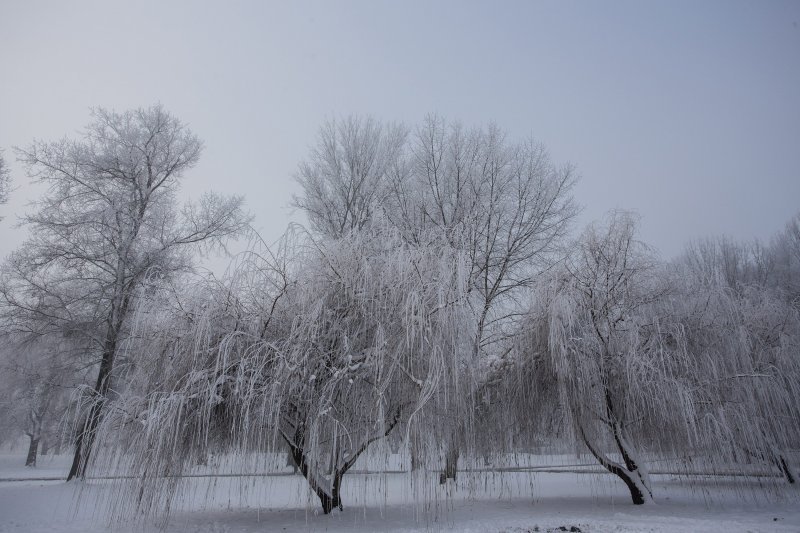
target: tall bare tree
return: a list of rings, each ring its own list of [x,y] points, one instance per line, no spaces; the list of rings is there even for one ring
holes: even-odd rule
[[[211,246],[246,229],[248,218],[242,210],[242,198],[207,194],[194,204],[179,207],[176,195],[184,172],[197,164],[203,143],[178,119],[158,105],[119,113],[100,108],[92,111],[93,119],[80,139],[51,142],[36,141],[27,149],[17,149],[17,157],[27,165],[29,176],[47,186],[47,192],[36,204],[36,209],[23,219],[31,234],[27,242],[11,255],[4,267],[0,294],[13,326],[19,329],[55,330],[71,334],[87,335],[94,345],[98,367],[97,379],[90,397],[88,414],[77,433],[75,457],[67,479],[84,476],[96,429],[112,386],[115,364],[126,334],[126,324],[136,290],[148,274],[171,277],[192,268],[192,246]]]
[[[564,264],[553,272],[548,282],[543,282],[521,340],[523,364],[534,365],[534,381],[522,384],[535,389],[532,401],[547,403],[556,399],[561,413],[574,426],[575,434],[602,466],[622,480],[629,489],[634,504],[643,504],[651,499],[649,477],[643,461],[639,458],[632,435],[647,419],[643,413],[657,409],[642,403],[657,398],[653,390],[669,381],[658,373],[661,368],[653,360],[659,357],[661,345],[647,341],[655,319],[644,310],[663,296],[663,290],[657,281],[655,268],[657,264],[644,245],[635,239],[635,217],[626,212],[613,212],[606,226],[589,226]],[[607,454],[604,446],[608,441],[619,462]],[[520,413],[530,412],[529,406],[523,403]]]
[[[362,228],[371,216],[373,210],[384,201],[386,194],[386,177],[395,167],[406,139],[406,130],[402,125],[392,124],[384,125],[373,119],[352,116],[348,118],[328,121],[320,129],[316,145],[312,147],[308,159],[300,163],[296,178],[303,190],[303,195],[294,198],[294,204],[306,212],[311,226],[318,233],[334,237],[340,237],[350,231]]]
[[[338,191],[360,191],[366,180],[353,173],[330,172],[332,158],[319,158],[320,148],[313,150],[311,160],[302,164],[299,179],[304,195],[296,204],[305,209],[314,229],[329,237],[340,237],[343,229],[355,228],[379,209],[411,246],[443,245],[465,254],[469,260],[469,290],[474,319],[472,348],[464,356],[464,368],[474,368],[475,361],[492,361],[502,349],[501,343],[519,311],[522,293],[553,260],[577,210],[570,193],[576,177],[572,166],[555,166],[544,146],[532,140],[511,143],[497,126],[468,129],[431,114],[409,136],[401,126],[378,128],[371,120],[349,119],[346,124],[364,124],[379,132],[388,130],[379,172],[375,173],[356,205],[368,206],[346,224],[342,213],[353,213]],[[362,135],[356,142],[340,143],[342,133],[326,124],[321,130],[319,147],[342,146],[341,154],[336,160],[359,162],[353,168],[376,168],[371,162],[377,135]],[[447,445],[444,479],[454,479],[466,412],[443,414]],[[466,395],[465,407],[469,412],[473,394],[465,391],[478,385],[473,377],[464,376],[462,383]],[[319,223],[331,219],[338,224]]]

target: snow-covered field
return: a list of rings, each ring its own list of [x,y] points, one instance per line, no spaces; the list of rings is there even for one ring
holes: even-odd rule
[[[188,480],[186,496],[177,502],[165,531],[176,532],[219,533],[278,531],[440,531],[513,532],[570,530],[587,532],[664,531],[702,532],[707,531],[800,531],[800,493],[776,479],[753,479],[749,488],[720,477],[689,490],[684,483],[665,475],[655,475],[656,504],[636,507],[631,505],[624,486],[608,475],[590,473],[518,472],[461,474],[457,488],[448,490],[439,487],[433,478],[412,480],[407,474],[352,474],[345,477],[345,511],[327,517],[318,512],[316,498],[310,496],[303,478],[295,475],[232,477],[199,477]],[[160,530],[156,523],[109,523],[109,510],[116,505],[107,498],[114,480],[90,480],[80,484],[40,479],[64,476],[69,460],[68,456],[42,457],[36,470],[22,467],[22,455],[0,455],[0,479],[28,479],[24,481],[0,481],[0,532],[143,532]],[[757,487],[769,486],[769,500]]]

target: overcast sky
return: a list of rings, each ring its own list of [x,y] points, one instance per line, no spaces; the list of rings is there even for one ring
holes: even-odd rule
[[[532,135],[549,147],[556,162],[573,162],[582,177],[575,195],[584,208],[580,225],[615,207],[634,209],[642,215],[642,237],[668,257],[678,254],[689,239],[723,233],[740,239],[769,238],[800,206],[800,1],[700,2],[334,2],[64,1],[0,0],[0,140],[17,186],[8,205],[0,207],[0,257],[18,245],[25,234],[13,224],[33,194],[22,168],[13,159],[12,146],[76,135],[89,120],[88,107],[101,106],[122,110],[159,102],[189,125],[207,146],[199,165],[186,176],[185,185],[191,196],[208,189],[244,195],[266,240],[278,238],[290,220],[303,221],[288,205],[297,189],[292,176],[325,118],[356,113],[417,124],[429,111],[470,124],[494,121],[516,138]]]

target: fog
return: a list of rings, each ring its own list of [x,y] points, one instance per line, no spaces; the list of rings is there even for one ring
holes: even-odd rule
[[[24,240],[24,229],[14,228],[15,218],[36,195],[10,147],[75,135],[89,120],[88,108],[98,106],[122,110],[159,103],[188,124],[206,144],[199,165],[185,177],[184,194],[211,189],[245,195],[256,225],[269,243],[281,234],[290,220],[304,223],[303,216],[288,207],[298,189],[292,177],[326,118],[355,114],[416,124],[429,112],[473,126],[493,121],[517,138],[532,135],[549,148],[555,161],[573,163],[581,177],[574,194],[583,208],[578,227],[615,207],[641,213],[642,238],[671,258],[691,239],[724,233],[738,239],[767,238],[797,211],[800,194],[800,27],[800,6],[795,2],[687,2],[588,4],[568,2],[405,2],[396,4],[367,2],[57,2],[4,0],[0,6],[0,141],[16,187],[7,205],[0,207],[0,255],[4,256]]]

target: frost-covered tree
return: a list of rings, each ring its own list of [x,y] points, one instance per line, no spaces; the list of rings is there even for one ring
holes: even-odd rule
[[[5,338],[0,360],[0,423],[5,428],[0,436],[0,440],[12,440],[23,433],[30,441],[25,466],[36,466],[38,452],[41,441],[58,442],[61,438],[61,422],[67,410],[70,395],[80,383],[79,374],[65,355],[78,348],[65,339],[26,337],[10,335]]]
[[[695,356],[695,369],[683,380],[691,383],[705,448],[711,450],[715,460],[730,465],[756,462],[776,468],[790,484],[798,477],[789,452],[800,440],[800,390],[797,386],[800,374],[800,360],[797,355],[800,344],[800,317],[791,297],[791,286],[784,272],[773,270],[765,277],[748,275],[758,263],[751,259],[740,261],[736,276],[723,276],[725,261],[707,259],[721,256],[720,248],[704,247],[703,262],[698,259],[698,248],[690,248],[675,266],[682,282],[678,309],[688,348]],[[772,244],[777,257],[786,250]],[[729,243],[728,248],[736,248],[737,244]]]
[[[458,124],[449,124],[435,117],[429,117],[417,133],[417,141],[412,149],[413,156],[411,186],[422,194],[417,195],[416,220],[403,216],[404,226],[410,233],[414,227],[433,229],[455,248],[464,250],[470,261],[470,297],[475,325],[470,358],[483,369],[469,386],[474,390],[466,390],[465,411],[453,413],[453,441],[449,443],[442,480],[455,479],[459,448],[480,431],[464,427],[470,420],[476,397],[484,385],[482,378],[505,352],[505,341],[521,309],[518,303],[540,273],[558,257],[563,238],[576,211],[571,195],[574,176],[571,166],[555,167],[544,146],[531,140],[513,142],[495,125],[468,131]]]
[[[452,363],[463,349],[467,265],[458,252],[437,247],[410,247],[387,226],[371,224],[338,239],[308,243],[288,261],[284,253],[253,253],[237,267],[231,277],[181,305],[148,305],[142,315],[143,339],[149,339],[137,350],[153,364],[141,366],[129,376],[129,388],[100,428],[104,440],[127,451],[115,465],[131,476],[132,505],[146,511],[162,510],[177,487],[165,474],[178,474],[210,452],[241,456],[248,451],[288,450],[325,513],[342,507],[341,488],[344,476],[372,445],[400,427],[424,437],[427,420],[423,415],[432,404],[446,404],[443,382],[454,379]],[[175,310],[166,316],[150,317],[151,308]]]
[[[709,238],[693,242],[687,245],[684,253],[680,260],[683,266],[689,270],[696,281],[700,281],[706,286],[723,286],[734,291],[742,291],[747,287],[756,285],[766,288],[774,283],[774,251],[757,241],[750,243],[740,243],[726,237]]]
[[[360,196],[359,222],[369,216],[385,216],[410,246],[445,246],[466,255],[469,266],[469,299],[472,310],[471,347],[462,354],[462,370],[474,369],[479,361],[488,364],[503,352],[501,345],[520,310],[518,303],[524,292],[557,255],[561,242],[576,211],[571,195],[574,173],[572,167],[555,167],[543,145],[532,141],[510,142],[499,128],[491,126],[469,130],[457,123],[448,123],[437,116],[429,116],[410,136],[404,135],[405,129],[397,126],[387,127],[390,149],[383,149],[382,165],[358,164],[356,168],[380,169],[371,176],[370,197]],[[365,179],[353,179],[353,173],[329,172],[330,165],[319,157],[317,147],[310,162],[302,164],[300,181],[306,200],[297,204],[306,209],[314,227],[330,237],[340,237],[343,218],[339,191],[359,191]],[[440,425],[449,427],[442,440],[446,449],[443,481],[455,478],[459,451],[467,442],[467,424],[474,406],[475,390],[481,386],[476,375],[464,374],[454,395],[463,395],[463,401],[449,404],[454,411],[439,413]],[[337,161],[360,161],[377,150],[371,148],[378,136],[365,136],[359,143],[345,145]],[[326,125],[321,132],[321,146],[336,146],[336,132]],[[319,223],[320,210],[341,222],[328,231]],[[352,118],[349,123],[373,125]],[[316,176],[314,182],[303,176]]]
[[[590,227],[584,235],[577,253],[569,258],[566,264],[570,279],[567,298],[571,297],[583,319],[582,338],[560,343],[568,350],[555,350],[552,355],[577,364],[577,358],[588,358],[575,366],[577,382],[571,385],[591,390],[591,396],[570,406],[578,435],[600,464],[624,481],[630,490],[633,503],[640,504],[652,497],[647,471],[630,439],[627,426],[640,416],[641,398],[637,398],[635,366],[644,360],[643,327],[639,311],[662,295],[663,289],[655,282],[655,261],[646,248],[635,237],[635,218],[628,213],[616,212],[611,215],[606,228]],[[623,463],[615,463],[598,447],[603,438],[597,434],[601,428],[611,435]]]
[[[382,124],[373,119],[351,116],[343,119],[327,121],[320,129],[316,144],[311,148],[308,159],[300,162],[296,178],[303,190],[303,195],[294,198],[294,204],[306,213],[311,227],[320,234],[336,238],[340,237],[350,231],[362,228],[372,216],[373,210],[384,202],[387,194],[388,176],[397,172],[407,135],[405,127],[397,124]]]
[[[767,244],[757,241],[742,243],[726,237],[705,239],[690,243],[678,261],[682,268],[687,268],[695,283],[701,283],[706,287],[725,287],[739,293],[756,287],[760,290],[769,291],[782,298],[796,307],[800,306],[800,215],[795,215],[786,225],[783,231],[778,232]]]
[[[453,378],[452,361],[465,345],[457,335],[463,332],[464,267],[458,261],[458,255],[439,247],[411,248],[386,234],[364,242],[364,235],[352,234],[327,248],[324,274],[314,291],[317,305],[304,304],[305,311],[297,315],[297,326],[285,344],[290,360],[298,362],[302,378],[288,394],[290,405],[282,420],[280,434],[290,447],[296,462],[319,496],[326,512],[340,505],[340,479],[372,442],[389,434],[400,421],[407,423],[416,412],[419,417],[433,397],[444,403],[442,392]]]
[[[12,329],[86,336],[93,344],[90,354],[97,364],[97,378],[91,393],[89,410],[77,432],[76,453],[69,477],[83,476],[97,426],[114,379],[114,368],[127,334],[128,322],[136,291],[147,275],[156,272],[166,278],[191,269],[193,246],[212,245],[243,230],[247,223],[240,198],[206,194],[197,203],[180,206],[176,196],[184,172],[196,164],[202,148],[200,140],[180,121],[158,105],[121,113],[100,109],[92,111],[93,120],[79,139],[50,142],[36,141],[29,148],[17,150],[18,158],[27,165],[29,176],[47,186],[47,191],[23,221],[30,233],[28,241],[8,258],[3,270],[0,292],[3,306]]]
[[[757,247],[741,248],[728,241],[705,241],[696,256],[673,265],[659,264],[647,247],[635,239],[635,218],[623,212],[613,212],[605,226],[592,226],[583,234],[567,261],[537,287],[533,305],[520,330],[509,367],[504,369],[506,382],[500,390],[510,402],[492,405],[494,419],[502,420],[517,416],[519,438],[535,439],[537,433],[550,432],[552,437],[569,437],[568,428],[599,462],[626,484],[636,505],[652,499],[646,462],[654,457],[668,461],[673,472],[748,472],[747,462],[769,465],[791,482],[796,475],[788,452],[798,440],[798,323],[796,310],[763,280],[770,280]]]
[[[521,399],[518,409],[529,412],[531,402],[553,405],[573,427],[575,435],[604,468],[621,479],[629,489],[634,504],[642,504],[652,499],[648,472],[637,448],[637,437],[666,422],[667,418],[647,417],[654,411],[661,413],[672,404],[658,405],[666,395],[663,387],[669,381],[657,363],[662,354],[659,343],[650,342],[655,318],[646,308],[663,296],[665,290],[656,277],[656,261],[646,247],[635,238],[635,218],[627,212],[612,212],[605,226],[592,225],[584,233],[563,265],[551,274],[550,280],[542,283],[536,296],[535,306],[524,323],[518,347],[520,375],[532,380],[519,382],[518,389],[533,388],[534,392]]]
[[[787,300],[796,308],[800,309],[800,212],[788,221],[784,229],[776,235],[771,242],[771,248],[774,259],[774,274],[777,284],[784,292]]]

